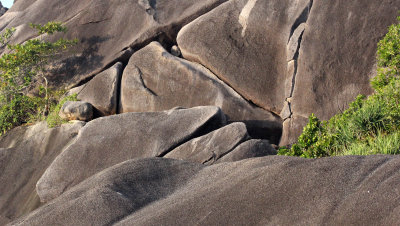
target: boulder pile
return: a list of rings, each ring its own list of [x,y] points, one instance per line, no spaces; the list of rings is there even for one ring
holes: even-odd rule
[[[294,144],[312,112],[324,121],[343,109],[359,94],[370,94],[369,80],[376,74],[376,44],[385,34],[389,25],[395,22],[400,8],[400,0],[365,1],[287,0],[117,0],[113,1],[91,0],[72,1],[58,0],[18,0],[0,19],[0,29],[16,27],[12,42],[21,42],[37,37],[27,24],[59,21],[68,27],[68,32],[43,39],[78,38],[78,44],[51,64],[50,85],[54,88],[67,88],[69,94],[76,94],[80,102],[67,102],[59,114],[68,120],[76,120],[56,128],[48,128],[45,122],[13,129],[0,138],[0,225],[287,225],[397,225],[400,221],[400,156],[354,156],[312,159],[276,156],[278,146]]]

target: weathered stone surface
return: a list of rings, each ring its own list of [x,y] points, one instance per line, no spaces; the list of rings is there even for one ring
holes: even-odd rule
[[[217,160],[217,163],[226,162],[232,162],[250,158],[267,156],[268,155],[276,155],[277,151],[271,145],[268,140],[264,140],[252,139],[242,143],[233,150],[221,158]]]
[[[133,55],[124,71],[122,79],[120,112],[140,112],[166,110],[177,106],[190,107],[206,105],[213,105],[218,106],[228,115],[230,120],[235,121],[244,121],[248,127],[249,132],[252,137],[263,138],[269,139],[273,142],[278,143],[281,132],[281,122],[280,118],[268,112],[249,103],[228,86],[222,82],[213,74],[208,70],[197,63],[193,63],[180,58],[175,57],[170,54],[157,42],[153,42]]]
[[[202,168],[201,164],[190,163],[169,159],[154,159],[130,160],[106,170],[88,179],[45,206],[13,223],[17,225],[92,225],[161,225],[333,225],[396,225],[400,219],[398,206],[400,179],[400,156],[363,156],[325,158],[313,160],[289,157],[273,156],[249,159],[237,162],[218,164]]]
[[[305,9],[309,9],[309,0],[296,1],[286,0],[267,1],[247,0],[233,0],[223,4],[187,25],[178,33],[177,41],[184,57],[203,64],[247,99],[266,109],[279,114],[282,109],[285,98],[283,90],[285,85],[285,78],[287,63],[287,53],[286,47],[292,32],[292,27]]]
[[[164,157],[197,162],[207,165],[210,165],[214,163],[219,159],[233,150],[237,146],[250,138],[247,132],[246,125],[243,123],[233,123],[214,131],[201,137],[196,138],[189,141],[181,145],[164,156]]]
[[[65,191],[89,177],[104,169],[129,159],[162,156],[176,147],[194,137],[202,135],[222,126],[225,124],[225,116],[219,108],[215,107],[198,107],[190,109],[175,109],[170,111],[142,113],[129,113],[105,117],[94,120],[90,122],[80,131],[76,141],[60,154],[54,162],[50,165],[37,184],[37,191],[41,200],[46,202],[60,195]]]
[[[296,55],[297,54],[301,44],[302,36],[304,32],[306,25],[307,24],[303,23],[296,28],[291,36],[289,41],[287,45],[287,60],[288,62],[297,58]]]
[[[136,211],[153,202],[163,198],[171,194],[176,190],[184,186],[186,182],[204,166],[200,164],[180,161],[171,159],[155,158],[149,159],[129,160],[105,170],[95,175],[76,186],[58,198],[42,207],[40,210],[20,220],[12,223],[16,225],[74,225],[78,226],[82,225],[110,225],[117,222],[126,216]]]
[[[69,94],[73,94],[76,93],[79,100],[87,102],[93,105],[96,110],[96,113],[100,116],[105,116],[115,114],[117,113],[118,95],[118,89],[120,85],[123,65],[119,62],[110,68],[102,72],[97,75],[91,80],[85,84],[81,86],[75,88],[70,91]]]
[[[79,101],[68,101],[66,102],[65,102],[61,109],[59,113],[59,116],[63,119],[70,120],[90,121],[93,117],[93,108],[91,104],[87,102]]]
[[[282,136],[279,145],[281,146],[290,145],[296,143],[297,141],[298,136],[300,135],[303,130],[304,126],[308,123],[308,117],[306,117],[300,116],[295,114],[291,116],[291,118],[286,119],[283,123],[283,127]]]
[[[33,126],[19,127],[10,131],[0,138],[0,206],[0,225],[4,225],[6,221],[12,220],[30,212],[40,206],[40,200],[35,190],[37,182],[43,173],[56,157],[67,146],[74,140],[79,130],[86,123],[80,122],[69,124],[65,124],[56,128],[48,128],[45,122]]]
[[[358,94],[370,94],[372,90],[369,84],[369,79],[376,74],[375,65],[377,43],[385,34],[389,25],[396,22],[396,18],[400,9],[400,0],[365,1],[361,0],[343,2],[315,0],[303,35],[298,63],[298,69],[292,104],[292,109],[295,114],[307,116],[314,112],[321,120],[326,120],[347,107],[349,102],[353,101]],[[298,137],[299,133],[293,133],[294,137]]]
[[[128,47],[138,48],[152,40],[162,39],[170,43],[180,27],[226,0],[206,0],[202,1],[192,0],[183,1],[175,0],[140,1],[136,0],[132,1],[120,0],[114,1],[92,0],[73,1],[55,0],[25,0],[16,2],[10,10],[0,20],[0,29],[6,27],[20,27],[20,31],[14,41],[21,42],[35,36],[34,31],[27,26],[21,26],[30,22],[43,24],[49,21],[61,21],[68,27],[68,33],[50,38],[55,39],[60,37],[69,38],[78,38],[80,43],[69,53],[64,55],[57,65],[59,69],[50,78],[51,84],[57,86],[71,86],[103,70],[108,65],[116,61]]]

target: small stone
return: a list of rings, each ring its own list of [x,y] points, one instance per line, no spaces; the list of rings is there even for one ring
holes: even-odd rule
[[[91,104],[87,102],[79,101],[67,101],[62,107],[59,113],[59,116],[63,119],[65,119],[70,121],[72,120],[89,121],[94,118],[93,117],[93,108]]]
[[[175,46],[172,46],[171,50],[171,54],[177,57],[179,57],[181,54],[181,52],[178,46],[174,45]]]

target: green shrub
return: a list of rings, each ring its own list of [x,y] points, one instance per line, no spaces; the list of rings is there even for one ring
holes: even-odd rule
[[[54,99],[49,91],[45,67],[48,63],[56,54],[60,54],[70,46],[76,44],[77,40],[70,40],[60,39],[54,42],[48,42],[41,39],[42,38],[31,39],[21,44],[9,44],[10,40],[16,29],[11,28],[6,30],[0,36],[0,42],[1,48],[7,49],[0,59],[0,132],[3,133],[12,128],[27,122],[43,119],[42,115],[48,115],[51,100]],[[50,22],[44,25],[34,24],[29,25],[38,31],[38,35],[48,34],[49,35],[59,32],[66,32],[66,28],[59,23],[55,22]],[[39,97],[29,97],[24,94],[29,90],[31,90],[39,83]]]
[[[322,122],[313,114],[309,117],[309,121],[299,138],[297,143],[290,148],[282,146],[277,154],[282,155],[299,156],[307,158],[314,158],[338,155],[358,155],[381,154],[400,154],[400,80],[399,76],[400,72],[400,24],[396,24],[389,27],[389,31],[385,37],[379,42],[377,51],[378,67],[378,75],[371,80],[371,85],[375,90],[374,94],[368,97],[360,95],[350,104],[348,109],[342,113],[336,115],[326,122]]]
[[[378,90],[384,87],[388,84],[394,79],[397,78],[400,73],[400,24],[394,24],[389,27],[388,32],[382,40],[378,44],[377,56],[378,66],[378,72],[376,77],[372,79],[371,84],[374,89]],[[400,15],[397,19],[400,22]]]

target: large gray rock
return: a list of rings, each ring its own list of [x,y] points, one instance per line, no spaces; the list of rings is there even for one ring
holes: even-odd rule
[[[236,148],[221,158],[217,160],[217,163],[226,162],[232,162],[241,160],[249,158],[260,157],[266,156],[269,155],[275,155],[277,154],[277,150],[271,146],[270,142],[268,140],[264,140],[252,139],[247,141],[246,141],[237,146]]]
[[[69,91],[69,94],[77,94],[77,98],[82,101],[88,102],[95,107],[96,112],[96,116],[105,116],[115,114],[117,113],[118,95],[118,90],[120,86],[123,64],[119,62],[113,66],[106,70],[98,74],[92,79],[84,85],[77,87]]]
[[[200,164],[185,162],[169,159],[156,158],[152,159],[129,160],[102,171],[76,186],[58,198],[45,205],[38,211],[27,217],[12,223],[12,225],[73,225],[77,226],[92,225],[111,225],[119,221],[125,216],[139,210],[149,204],[171,194],[178,189],[184,186],[191,177],[204,167]]]
[[[73,141],[78,133],[79,129],[83,127],[84,122],[78,122],[71,124],[65,124],[56,128],[48,128],[46,122],[43,122],[33,126],[29,126],[19,127],[8,132],[0,138],[0,225],[4,225],[6,221],[15,219],[20,216],[28,213],[40,206],[40,201],[35,189],[37,182],[47,168],[60,152]]]
[[[200,17],[184,27],[178,34],[177,41],[183,56],[187,59],[198,62],[205,66],[247,99],[266,109],[279,114],[283,107],[285,99],[285,88],[287,64],[287,53],[286,46],[292,34],[292,28],[305,8],[309,7],[309,0],[301,0],[297,1],[287,0],[262,1],[256,0],[232,0],[221,5],[210,12]]]
[[[205,0],[201,1],[193,0],[182,1],[178,0],[132,0],[128,1],[124,0],[111,1],[97,0],[67,1],[61,0],[24,0],[16,2],[13,6],[0,20],[0,29],[7,27],[18,27],[18,32],[13,41],[22,42],[35,36],[35,32],[26,25],[30,23],[39,23],[43,24],[49,21],[61,21],[68,27],[68,33],[60,34],[49,38],[54,40],[60,37],[79,39],[79,43],[62,57],[55,66],[57,70],[49,76],[52,86],[68,86],[75,85],[81,81],[101,71],[121,59],[128,47],[136,49],[142,47],[151,40],[162,40],[166,43],[171,43],[180,27],[226,0]]]
[[[169,159],[154,159],[130,160],[103,171],[73,188],[58,198],[34,212],[14,222],[13,225],[112,225],[267,225],[397,225],[400,220],[399,203],[400,169],[400,156],[339,157],[316,159],[312,160],[292,157],[274,156],[249,159],[237,162],[217,164],[203,168],[201,164],[190,163]]]
[[[225,116],[219,108],[215,107],[199,107],[190,109],[176,109],[169,111],[161,112],[139,113],[128,113],[100,118],[90,122],[80,131],[76,141],[60,154],[49,167],[37,183],[37,191],[40,197],[41,201],[46,202],[58,196],[80,182],[102,170],[129,159],[138,158],[163,156],[164,155],[178,146],[194,137],[202,135],[222,126],[225,124]]]
[[[66,101],[60,110],[59,115],[62,119],[68,120],[72,120],[89,121],[93,118],[93,108],[91,104],[87,102],[79,101]]]
[[[250,135],[254,137],[266,138],[277,144],[281,133],[281,122],[280,118],[267,111],[253,105],[246,101],[231,88],[221,81],[212,73],[201,65],[174,56],[169,53],[157,42],[152,42],[149,45],[138,51],[133,55],[124,71],[122,79],[121,93],[120,112],[136,112],[157,111],[169,109],[177,106],[190,107],[208,105],[214,105],[219,107],[228,115],[230,120],[235,121],[244,121],[248,127]]]
[[[396,18],[400,9],[400,0],[365,1],[361,0],[349,1],[341,3],[334,1],[315,0],[310,14],[307,21],[300,47],[297,72],[295,80],[292,107],[293,114],[302,117],[308,117],[312,112],[325,121],[338,112],[343,111],[358,94],[370,94],[372,90],[368,80],[376,74],[376,49],[378,41],[386,34],[388,25],[396,22]],[[290,140],[295,139],[300,134],[298,129],[295,133],[293,130]],[[302,122],[298,127],[305,126]],[[285,131],[290,130],[286,126]]]
[[[189,141],[181,145],[164,156],[164,157],[197,162],[207,165],[210,165],[214,163],[219,159],[233,150],[237,146],[250,138],[247,132],[246,125],[243,123],[233,123],[214,131],[201,137],[196,138]]]

